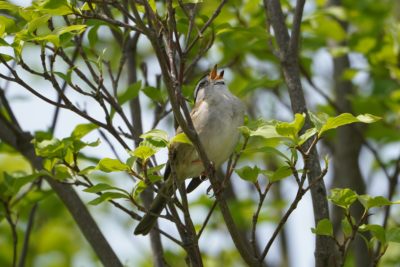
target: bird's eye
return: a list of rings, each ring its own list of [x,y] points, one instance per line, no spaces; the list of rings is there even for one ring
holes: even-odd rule
[[[198,86],[200,88],[204,87],[206,85],[207,81],[201,81]]]
[[[218,81],[214,84],[224,85],[225,83],[225,82],[221,80],[222,81]]]

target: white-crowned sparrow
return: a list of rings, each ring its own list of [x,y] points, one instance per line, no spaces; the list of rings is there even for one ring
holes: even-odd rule
[[[243,125],[244,111],[244,105],[239,99],[230,93],[224,81],[223,76],[224,72],[217,73],[217,67],[215,66],[210,73],[199,82],[195,91],[195,105],[191,113],[191,117],[201,143],[210,161],[217,167],[227,160],[234,150],[239,138],[239,126]],[[167,164],[167,168],[164,176],[165,182],[159,191],[150,208],[139,223],[134,232],[136,235],[141,234],[145,235],[152,229],[159,215],[173,194],[175,188],[174,184],[174,180],[171,176],[171,167],[176,175],[176,181],[182,182],[188,178],[198,177],[203,174],[205,170],[196,150],[192,145],[181,143],[175,143],[173,149],[171,161]],[[179,127],[177,133],[182,132]]]

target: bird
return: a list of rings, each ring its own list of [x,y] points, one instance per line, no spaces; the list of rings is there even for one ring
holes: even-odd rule
[[[224,80],[224,70],[221,70],[219,74],[216,64],[209,73],[198,82],[194,92],[194,106],[190,114],[195,129],[198,135],[201,144],[208,158],[216,168],[224,163],[234,151],[240,137],[240,132],[239,127],[243,125],[244,119],[245,107],[241,100],[232,94],[229,90]],[[149,209],[139,222],[134,231],[134,235],[144,235],[148,234],[155,224],[158,217],[168,202],[172,197],[177,186],[174,182],[180,183],[184,183],[185,179],[197,177],[189,186],[190,190],[197,186],[201,181],[199,177],[204,177],[206,173],[202,162],[194,146],[186,143],[174,143],[171,149],[171,155],[164,174],[164,183],[159,190]],[[176,134],[182,133],[182,129],[178,127]],[[172,177],[171,170],[174,170],[175,177]]]

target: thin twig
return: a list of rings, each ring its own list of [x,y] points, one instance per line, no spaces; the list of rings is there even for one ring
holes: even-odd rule
[[[213,212],[214,212],[215,208],[217,205],[218,204],[217,201],[214,201],[214,202],[205,219],[200,230],[199,231],[197,235],[197,239],[200,239],[201,236],[210,219]]]

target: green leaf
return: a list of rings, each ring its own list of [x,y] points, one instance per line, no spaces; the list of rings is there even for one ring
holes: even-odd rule
[[[100,26],[101,25],[94,25],[88,32],[88,38],[90,47],[94,48],[98,42],[98,30]]]
[[[346,188],[343,189],[337,188],[331,190],[331,195],[327,198],[334,204],[347,210],[348,210],[351,205],[357,200],[357,196],[358,196],[355,192],[350,189]]]
[[[96,167],[94,166],[89,166],[81,170],[78,174],[81,175],[87,175],[91,173],[92,171],[96,170]]]
[[[147,169],[147,173],[156,173],[160,171],[166,164],[161,164],[159,165],[158,165],[154,167],[149,168]]]
[[[21,188],[29,183],[33,182],[35,180],[40,176],[43,175],[43,172],[39,172],[28,175],[24,173],[14,173],[10,174],[6,172],[3,172],[3,179],[0,183],[0,197],[6,197],[13,196],[19,192]]]
[[[332,117],[328,118],[326,122],[319,132],[319,136],[320,136],[327,131],[332,129],[336,129],[338,127],[357,122],[370,123],[375,122],[381,119],[382,118],[369,114],[360,115],[356,117],[349,113],[343,113],[336,117],[332,118]]]
[[[311,229],[314,234],[320,235],[329,236],[333,237],[333,227],[332,222],[328,219],[322,219],[317,223],[317,227]]]
[[[63,180],[71,178],[71,173],[69,168],[63,164],[58,164],[54,166],[54,173],[53,177],[58,180]]]
[[[0,53],[0,56],[3,60],[7,62],[14,59],[12,56],[6,54]]]
[[[52,43],[55,47],[59,47],[60,45],[60,40],[58,35],[52,34],[48,34],[46,35],[40,36],[32,38],[31,40],[34,41],[42,42],[43,41],[44,43],[48,43],[48,42]]]
[[[330,7],[325,7],[323,11],[327,14],[331,15],[340,20],[341,20],[345,21],[347,18],[346,9],[342,7],[336,6],[328,6]]]
[[[155,183],[156,182],[161,181],[163,180],[163,176],[161,176],[153,174],[148,174],[147,178],[149,179],[151,183]]]
[[[269,176],[269,179],[271,183],[279,181],[283,179],[292,175],[292,169],[288,166],[281,166]]]
[[[263,146],[265,147],[253,148],[246,148],[242,153],[246,155],[251,155],[255,153],[264,153],[270,155],[276,155],[281,157],[287,161],[290,161],[290,159],[283,153],[277,149],[273,147],[267,146]]]
[[[63,156],[63,152],[65,145],[65,144],[58,139],[44,140],[40,142],[37,142],[35,138],[33,142],[35,146],[35,153],[39,156],[43,157],[52,158],[56,157],[60,158]]]
[[[316,128],[310,128],[308,129],[307,129],[305,133],[300,136],[298,144],[299,146],[303,144],[310,138],[319,132],[318,131]]]
[[[105,201],[112,200],[112,199],[129,198],[124,194],[116,192],[106,192],[99,196],[99,197],[94,199],[87,204],[93,205],[97,205]]]
[[[347,218],[343,218],[341,222],[342,230],[345,236],[346,237],[350,237],[352,234],[352,227]]]
[[[28,33],[32,33],[40,27],[42,26],[46,26],[47,27],[48,20],[52,17],[50,16],[52,15],[46,14],[45,15],[35,18],[28,23],[28,29],[27,27]]]
[[[275,125],[267,124],[261,126],[255,130],[251,130],[249,135],[252,136],[256,136],[261,137],[266,139],[275,138],[281,139],[282,137],[281,135],[277,133]]]
[[[382,196],[372,197],[368,195],[360,195],[359,194],[358,199],[363,206],[367,209],[369,209],[375,207],[379,207],[391,205],[394,203],[390,201]]]
[[[87,123],[89,124],[81,124],[77,125],[71,134],[72,137],[76,139],[80,139],[95,129],[96,129],[100,126],[98,126],[92,123]]]
[[[400,227],[396,227],[394,228],[390,228],[390,229],[386,231],[386,239],[389,243],[390,242],[400,243]]]
[[[81,25],[75,24],[77,25],[64,26],[56,28],[53,32],[54,34],[61,35],[67,33],[69,33],[74,32],[75,34],[79,34],[83,32],[86,29],[87,25]]]
[[[101,171],[109,173],[110,172],[123,171],[127,171],[129,170],[129,166],[123,163],[117,159],[106,158],[102,158],[96,167],[96,169]]]
[[[148,147],[154,150],[153,153],[154,155],[159,149],[167,147],[169,142],[168,140],[169,138],[166,132],[162,130],[156,129],[154,129],[139,136],[145,140],[141,142],[140,146],[143,146]]]
[[[91,193],[96,193],[107,190],[111,190],[115,188],[114,187],[104,183],[101,183],[97,184],[91,187],[84,189],[83,191]]]
[[[240,132],[241,132],[244,137],[248,138],[250,135],[251,129],[246,126],[241,126],[238,128]]]
[[[142,89],[142,90],[144,94],[154,101],[157,102],[163,103],[164,101],[161,91],[161,90],[151,86],[149,86]]]
[[[139,196],[141,192],[142,193],[147,187],[147,184],[143,181],[142,180],[137,183],[136,183],[133,194],[135,198],[136,197]]]
[[[145,160],[149,158],[154,155],[157,151],[153,148],[149,146],[141,145],[140,145],[131,153],[132,155],[141,159]]]
[[[17,6],[11,3],[9,3],[5,1],[0,1],[0,10],[7,10],[15,12],[17,12],[19,8],[19,6]]]
[[[372,235],[373,236],[383,244],[387,243],[386,242],[386,235],[385,230],[382,226],[374,224],[364,224],[360,226],[359,229],[361,232],[370,231]]]
[[[306,115],[297,113],[296,115],[295,113],[295,119],[291,122],[281,122],[276,125],[276,132],[281,135],[283,136],[290,137],[294,139],[296,138],[299,132],[302,128],[304,124],[305,120],[305,116]]]
[[[312,20],[310,21],[316,35],[326,39],[332,39],[339,42],[345,39],[346,37],[346,33],[345,31],[338,21],[334,19],[322,14],[317,14],[319,15],[314,16]]]
[[[183,133],[180,133],[176,135],[171,139],[169,143],[171,144],[176,143],[183,143],[192,145],[192,142],[190,140],[186,135],[186,134],[182,132]]]
[[[234,171],[244,180],[252,182],[256,182],[259,174],[260,173],[260,169],[256,166],[252,167],[248,166],[245,166],[243,167]]]
[[[144,139],[148,139],[162,141],[166,144],[168,144],[168,139],[169,139],[168,135],[165,131],[157,129],[153,129],[141,135],[140,137]]]
[[[123,93],[118,96],[118,101],[120,105],[122,105],[127,102],[131,100],[136,98],[138,96],[141,86],[141,81],[139,81],[137,82],[132,84],[128,86],[128,87]]]
[[[86,2],[81,6],[80,10],[83,11],[91,11],[93,7],[94,11],[95,10],[97,5],[94,3],[90,3]]]
[[[317,130],[320,131],[320,130],[324,125],[328,119],[330,117],[325,113],[320,113],[316,114],[310,111],[308,111],[309,116],[311,121]]]
[[[153,11],[154,12],[156,12],[156,4],[155,0],[147,0],[148,3],[150,7]],[[138,4],[137,7],[138,11],[142,13],[145,13],[146,11],[145,6],[141,4]]]
[[[66,151],[64,158],[64,159],[69,165],[73,165],[74,163],[74,155],[73,151],[69,148],[67,148]]]

